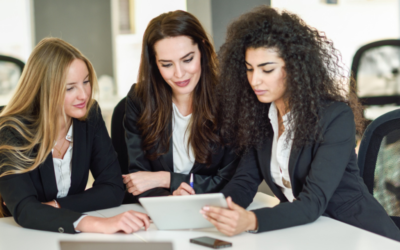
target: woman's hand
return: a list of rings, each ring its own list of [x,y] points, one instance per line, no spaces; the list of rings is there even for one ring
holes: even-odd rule
[[[194,189],[191,186],[184,182],[182,182],[178,188],[173,193],[174,196],[189,195],[194,195],[195,193]]]
[[[47,202],[43,202],[42,204],[51,206],[56,208],[60,208],[59,203],[54,200]]]
[[[166,188],[170,188],[170,173],[165,171],[154,172],[142,171],[131,173],[132,174],[123,175],[123,181],[127,188],[128,192],[134,195],[138,195],[148,190],[158,187]]]
[[[149,217],[145,214],[131,210],[109,218],[101,218],[97,217],[89,216],[84,217],[79,223],[75,229],[82,232],[103,233],[108,234],[112,234],[118,232],[123,232],[127,234],[130,234],[139,230],[144,226],[146,231],[150,224]]]
[[[206,219],[212,223],[220,232],[226,235],[231,236],[239,234],[247,230],[256,230],[258,227],[257,219],[254,213],[250,211],[247,211],[233,202],[230,196],[226,200],[228,205],[228,209],[217,207],[206,206],[200,211]]]

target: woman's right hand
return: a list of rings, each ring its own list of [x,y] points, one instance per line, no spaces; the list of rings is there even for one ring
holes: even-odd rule
[[[146,231],[150,224],[149,218],[146,214],[138,212],[131,210],[120,214],[109,218],[104,218],[89,216],[84,217],[79,223],[75,229],[76,230],[82,232],[103,233],[107,234],[111,234],[119,232],[123,232],[127,234],[130,234],[139,230],[144,226]]]
[[[194,189],[191,186],[184,182],[182,182],[180,186],[173,192],[173,196],[191,195],[194,195],[195,193]]]

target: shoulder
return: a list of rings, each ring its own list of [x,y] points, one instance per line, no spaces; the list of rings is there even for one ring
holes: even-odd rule
[[[320,120],[322,127],[327,127],[333,124],[334,123],[339,126],[344,128],[351,128],[351,130],[353,130],[355,125],[354,120],[354,115],[352,110],[349,105],[343,102],[333,101],[325,101],[322,106],[320,110],[320,112],[321,120]]]
[[[131,88],[127,95],[126,102],[126,106],[128,110],[130,109],[135,111],[135,113],[141,113],[142,110],[144,110],[144,104],[137,94],[137,85],[138,84],[134,83]]]

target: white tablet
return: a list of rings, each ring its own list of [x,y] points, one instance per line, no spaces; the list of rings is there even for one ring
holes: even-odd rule
[[[227,208],[227,204],[223,194],[221,193],[216,193],[214,194],[205,194],[182,196],[149,197],[140,198],[139,200],[159,230],[178,229],[190,229],[212,227],[214,226],[204,218],[200,212],[201,208],[207,205]]]

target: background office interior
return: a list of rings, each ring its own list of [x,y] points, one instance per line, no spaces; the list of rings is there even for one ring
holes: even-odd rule
[[[120,100],[125,97],[131,86],[136,81],[140,59],[142,36],[149,21],[154,17],[164,12],[180,9],[190,12],[199,19],[214,42],[217,52],[224,41],[227,25],[233,19],[257,6],[264,4],[295,13],[305,20],[310,25],[327,34],[328,38],[332,39],[337,49],[341,52],[345,73],[349,74],[353,56],[361,46],[374,41],[388,39],[398,39],[400,35],[400,0],[11,0],[0,0],[0,54],[17,58],[26,62],[34,46],[44,37],[60,37],[80,49],[93,63],[99,79],[100,92],[96,98],[99,102],[109,129],[113,109]],[[0,106],[8,103],[18,79],[5,80],[0,68]],[[268,189],[261,189],[268,193]]]

